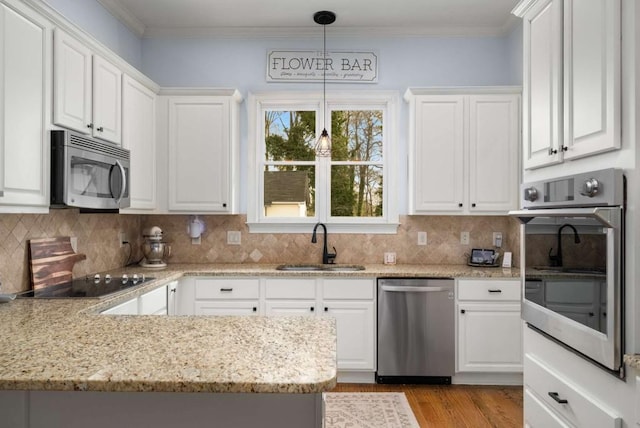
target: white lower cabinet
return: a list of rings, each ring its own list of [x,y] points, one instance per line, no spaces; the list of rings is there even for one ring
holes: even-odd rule
[[[336,301],[324,301],[322,315],[336,317],[337,333],[337,364],[339,370],[375,370],[375,313],[373,301]]]
[[[525,393],[524,402],[525,426],[533,428],[543,427],[548,428],[562,427],[591,428],[618,428],[622,426],[622,420],[616,413],[562,374],[534,356],[527,354],[524,362],[525,376]]]
[[[177,281],[174,281],[152,290],[139,296],[126,301],[118,305],[101,312],[104,315],[165,315],[172,314],[174,298],[170,295],[174,295],[177,285]]]
[[[336,317],[337,330],[337,365],[339,370],[367,371],[371,372],[375,370],[375,307],[374,300],[375,280],[369,279],[286,278],[266,278],[265,283],[265,315],[315,315]]]
[[[195,298],[194,315],[256,315],[260,314],[260,280],[257,278],[197,278],[195,281]]]
[[[522,372],[522,358],[523,354],[522,327],[520,304],[520,289],[521,285],[519,280],[458,280],[457,325],[458,338],[457,353],[457,372]]]

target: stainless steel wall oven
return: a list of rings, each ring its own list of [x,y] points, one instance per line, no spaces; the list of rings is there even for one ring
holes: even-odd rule
[[[523,281],[522,317],[531,328],[546,335],[620,378],[624,378],[624,366],[622,360],[624,333],[624,283],[625,183],[622,171],[617,169],[606,169],[592,172],[522,184],[522,210],[509,213],[521,220],[521,270]]]

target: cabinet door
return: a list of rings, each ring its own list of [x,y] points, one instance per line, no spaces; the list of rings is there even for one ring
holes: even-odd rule
[[[316,300],[267,300],[265,306],[266,315],[314,315],[316,312]]]
[[[104,311],[100,314],[107,315],[138,315],[138,298],[134,298]]]
[[[258,315],[259,301],[195,301],[195,315]]]
[[[168,311],[168,286],[163,286],[139,296],[139,315],[167,315]]]
[[[93,119],[94,125],[92,131],[93,137],[103,139],[121,145],[122,127],[121,129],[122,115],[122,72],[115,66],[97,55],[93,55]]]
[[[337,367],[341,370],[375,370],[375,314],[373,302],[369,301],[364,302],[354,301],[324,301],[323,306],[323,314],[335,317],[337,324]]]
[[[131,178],[130,185],[131,209],[156,209],[156,153],[155,130],[155,93],[150,90],[126,74],[123,78],[122,113],[122,146],[130,151]]]
[[[49,139],[48,130],[50,109],[51,71],[51,24],[19,4],[16,10],[0,4],[0,203],[2,212],[18,211],[22,213],[49,209]]]
[[[55,124],[86,134],[91,134],[93,126],[92,119],[92,54],[90,49],[80,42],[57,28],[54,33],[54,113],[53,118]]]
[[[520,97],[516,95],[471,95],[469,99],[469,208],[470,213],[481,212],[507,212],[518,207],[518,157],[520,141],[519,136]]]
[[[523,67],[525,71],[523,79],[523,165],[526,170],[562,162],[562,99],[562,0],[541,0],[523,18]]]
[[[464,208],[464,182],[465,178],[464,165],[464,97],[457,95],[431,95],[415,97],[415,144],[412,169],[414,178],[412,182],[412,212],[438,211],[461,212]]]
[[[522,372],[523,345],[522,338],[522,324],[519,304],[487,304],[459,303],[458,308],[458,372]]]
[[[601,152],[619,148],[621,135],[620,127],[621,105],[620,87],[621,73],[620,49],[621,45],[621,33],[620,0],[595,0],[587,1],[565,0],[564,5],[564,129],[565,159],[573,159]]]
[[[168,210],[208,212],[229,212],[230,208],[230,131],[230,123],[229,100],[223,97],[174,97],[169,99],[169,184]]]

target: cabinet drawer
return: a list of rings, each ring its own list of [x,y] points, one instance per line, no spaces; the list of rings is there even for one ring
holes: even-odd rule
[[[195,284],[195,299],[259,299],[259,279],[196,279]]]
[[[458,300],[496,301],[519,301],[521,294],[521,284],[520,280],[497,281],[498,280],[458,280]]]
[[[315,299],[316,293],[316,279],[266,279],[266,299]]]
[[[524,395],[524,401],[525,415],[524,420],[525,424],[525,428],[571,428],[571,426],[565,422],[540,400],[538,398],[530,389],[525,388]]]
[[[372,279],[325,279],[323,283],[323,298],[326,299],[345,300],[356,299],[364,299],[368,300],[374,298],[375,291],[374,280]]]
[[[524,364],[525,368],[525,384],[545,406],[551,409],[575,426],[587,428],[615,428],[620,426],[621,418],[603,404],[597,401],[561,375],[548,367],[531,355],[526,355]],[[550,395],[555,395],[558,400],[566,400],[566,403],[560,403]]]

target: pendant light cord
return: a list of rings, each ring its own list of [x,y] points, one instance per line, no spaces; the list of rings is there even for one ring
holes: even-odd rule
[[[326,131],[326,116],[327,112],[326,103],[326,61],[327,54],[326,47],[326,25],[323,25],[323,60],[324,58],[323,65],[323,116],[324,128]]]

